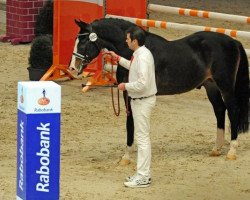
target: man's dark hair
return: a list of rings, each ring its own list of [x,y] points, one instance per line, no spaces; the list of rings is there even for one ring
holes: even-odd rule
[[[136,40],[138,41],[138,45],[141,46],[143,46],[145,42],[145,36],[146,38],[145,31],[143,29],[137,26],[133,26],[129,28],[126,32],[127,35],[129,32],[130,36],[131,40],[137,39]]]

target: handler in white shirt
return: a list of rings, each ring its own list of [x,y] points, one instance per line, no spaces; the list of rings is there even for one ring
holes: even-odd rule
[[[137,142],[138,149],[137,162],[137,173],[132,176],[128,177],[124,183],[125,186],[130,187],[148,187],[151,182],[150,165],[151,167],[151,152],[150,129],[150,118],[152,109],[155,105],[156,101],[156,95],[157,91],[155,77],[155,69],[154,60],[152,55],[150,51],[144,46],[145,40],[145,34],[144,30],[136,26],[134,26],[127,30],[127,37],[126,41],[130,49],[134,51],[131,61],[119,56],[112,51],[108,52],[115,58],[118,60],[120,65],[129,70],[129,83],[119,83],[118,88],[123,91],[127,89],[128,94],[131,98],[131,106],[133,114],[135,131],[135,138]]]

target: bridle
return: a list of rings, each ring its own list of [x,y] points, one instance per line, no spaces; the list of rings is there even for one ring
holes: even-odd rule
[[[83,67],[89,64],[91,64],[97,61],[95,59],[91,60],[89,55],[87,54],[83,55],[79,53],[75,52],[71,53],[77,58],[81,60],[81,63],[79,67],[78,68],[78,72],[81,72]],[[82,36],[89,35],[88,40],[88,42],[93,42],[96,46],[97,50],[100,52],[102,48],[100,47],[99,46],[97,42],[96,42],[98,38],[97,34],[93,32],[89,33],[86,33],[78,34],[77,37],[79,41],[79,37]]]

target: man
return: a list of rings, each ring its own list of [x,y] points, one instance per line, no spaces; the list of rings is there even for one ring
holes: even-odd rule
[[[117,86],[121,91],[127,90],[128,94],[131,98],[131,106],[133,114],[135,131],[135,138],[137,142],[138,149],[137,162],[137,172],[132,176],[128,177],[124,183],[125,187],[147,187],[150,185],[151,181],[150,167],[151,163],[151,154],[150,127],[150,119],[152,108],[155,106],[157,89],[155,79],[155,69],[154,60],[152,55],[150,51],[144,46],[145,40],[145,34],[144,30],[136,26],[134,26],[127,30],[127,36],[126,41],[130,49],[134,52],[131,61],[127,60],[111,51],[108,52],[118,61],[120,65],[129,70],[129,83],[121,83]]]

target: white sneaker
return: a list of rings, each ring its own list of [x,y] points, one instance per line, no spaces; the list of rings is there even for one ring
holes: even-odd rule
[[[127,182],[124,182],[124,185],[127,187],[135,188],[139,188],[148,187],[149,186],[151,182],[151,178],[143,176],[136,174],[132,176],[127,178],[127,180],[126,178]]]
[[[130,182],[134,180],[133,179],[137,177],[137,174],[133,174],[135,175],[129,176],[126,178],[125,179],[126,182]],[[148,178],[149,182],[150,184],[151,182],[151,178]]]
[[[131,176],[128,176],[125,180],[126,182],[130,182],[138,175],[136,174],[135,174]]]

